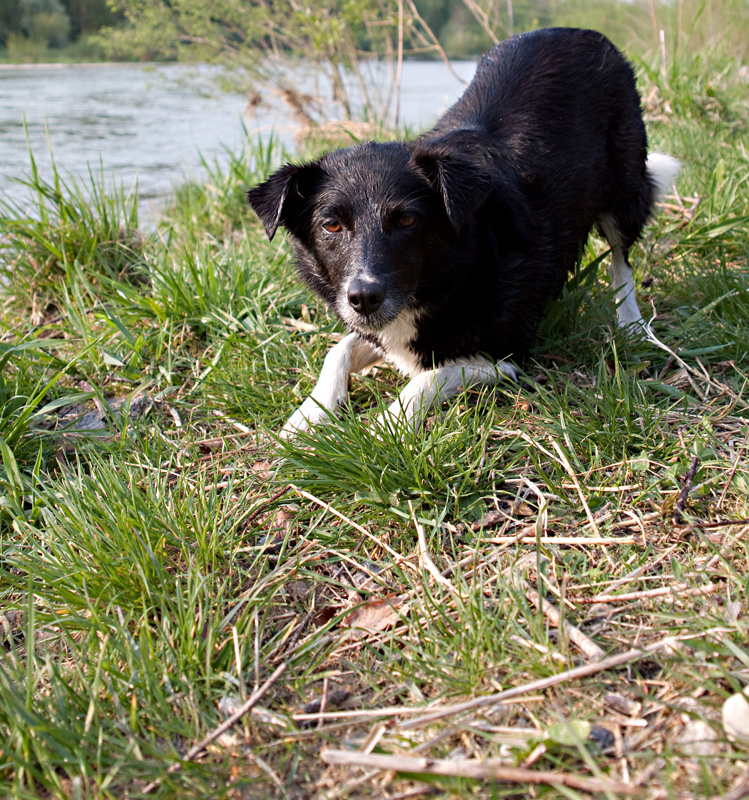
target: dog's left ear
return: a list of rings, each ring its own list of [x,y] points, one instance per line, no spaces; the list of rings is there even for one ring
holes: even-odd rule
[[[279,225],[283,225],[289,230],[301,238],[304,212],[316,192],[324,174],[322,168],[316,163],[302,165],[286,164],[263,183],[248,191],[247,196],[251,206],[262,222],[269,240],[273,239]]]
[[[457,130],[435,139],[417,140],[412,155],[413,162],[419,171],[423,172],[435,190],[441,195],[450,222],[457,231],[469,216],[481,206],[486,199],[492,186],[491,177],[492,172],[489,160],[483,147],[480,134],[466,130]]]

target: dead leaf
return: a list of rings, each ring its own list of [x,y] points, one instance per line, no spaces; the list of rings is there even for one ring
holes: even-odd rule
[[[679,389],[685,389],[689,387],[690,383],[687,370],[683,368],[680,368],[664,379],[664,383],[671,385]]]
[[[281,507],[267,519],[267,531],[281,533],[285,535],[289,533],[297,534],[297,527],[295,523],[297,512],[287,507]]]
[[[371,600],[353,610],[341,623],[344,627],[348,627],[366,632],[373,633],[386,629],[394,625],[407,610],[407,606],[402,606],[403,601],[398,599],[396,595],[392,595],[383,599]]]
[[[269,480],[271,476],[271,465],[269,461],[265,460],[263,461],[257,461],[252,464],[252,470],[257,473],[259,479],[265,481]]]

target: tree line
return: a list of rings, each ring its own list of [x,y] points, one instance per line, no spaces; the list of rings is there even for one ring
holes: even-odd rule
[[[20,45],[23,40],[46,48],[57,49],[93,36],[110,57],[128,60],[176,60],[191,34],[180,35],[175,19],[190,16],[212,18],[210,22],[222,21],[235,28],[239,39],[249,30],[236,3],[217,4],[211,8],[199,0],[147,0],[116,4],[113,0],[4,0],[0,5],[0,45]],[[552,23],[554,0],[405,0],[401,16],[407,28],[420,23],[451,57],[471,57],[487,48],[492,42],[492,30],[504,34]],[[265,13],[276,15],[282,25],[298,25],[303,17],[327,16],[355,29],[354,44],[363,54],[376,48],[377,33],[395,21],[398,14],[398,0],[325,0],[307,3],[260,0],[252,0],[247,4],[245,17],[253,20]],[[167,23],[167,30],[178,37],[170,41],[165,35],[143,36],[143,28],[156,20]],[[408,37],[404,44],[406,52],[423,53],[431,49],[424,41],[413,42]]]
[[[3,0],[0,4],[0,44],[6,45],[19,37],[38,42],[53,48],[58,48],[78,39],[98,31],[105,26],[119,24],[123,18],[122,14],[114,10],[106,0]]]
[[[452,58],[474,57],[489,47],[493,42],[517,32],[555,24],[568,24],[599,28],[625,46],[639,39],[644,45],[659,25],[677,20],[683,34],[692,22],[711,31],[728,20],[734,29],[744,34],[749,16],[749,0],[681,0],[677,5],[669,0],[250,0],[246,2],[193,0],[1,0],[0,5],[0,47],[32,43],[43,48],[58,49],[72,43],[91,42],[101,55],[112,59],[162,61],[207,56],[206,37],[219,33],[218,44],[222,53],[244,43],[262,53],[268,49],[293,55],[330,49],[333,39],[346,38],[358,57],[376,54],[388,42],[408,55],[433,56],[442,53]],[[296,29],[305,29],[311,36],[299,53],[295,53]]]

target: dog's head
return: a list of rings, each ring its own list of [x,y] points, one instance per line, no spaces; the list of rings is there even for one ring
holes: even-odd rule
[[[444,136],[407,143],[368,143],[329,153],[317,161],[301,165],[287,164],[247,195],[271,240],[280,224],[288,230],[296,250],[298,267],[305,280],[327,300],[350,328],[373,334],[397,318],[402,311],[422,302],[421,289],[439,282],[439,272],[452,268],[460,250],[460,231],[492,189],[492,172],[474,133],[460,130]]]

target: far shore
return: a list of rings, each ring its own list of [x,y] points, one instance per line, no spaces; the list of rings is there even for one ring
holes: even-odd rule
[[[113,62],[82,61],[78,62],[42,62],[26,63],[22,62],[12,63],[0,63],[0,70],[5,69],[30,68],[54,68],[77,67],[106,67],[125,66],[129,65],[147,67],[154,67],[178,63],[174,61],[154,62],[134,62],[125,61]]]

